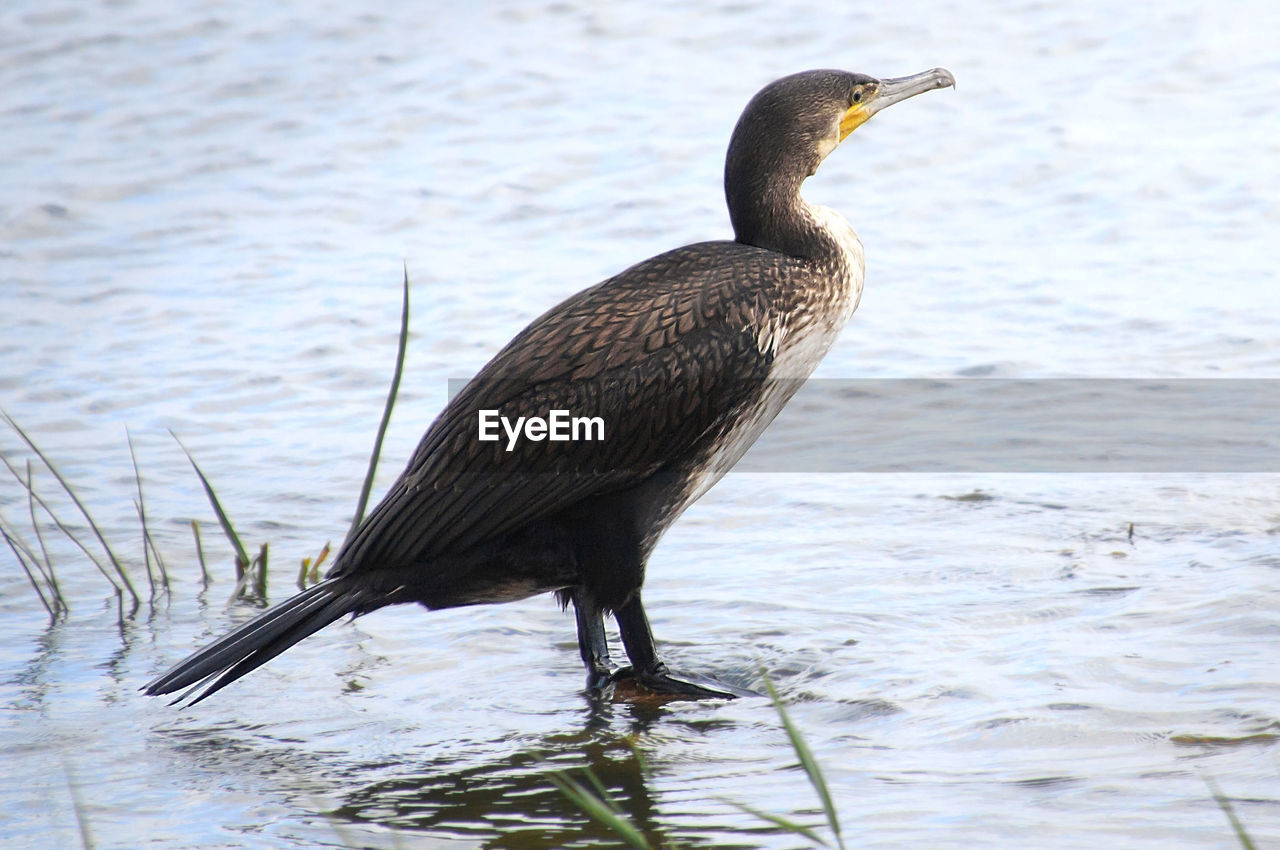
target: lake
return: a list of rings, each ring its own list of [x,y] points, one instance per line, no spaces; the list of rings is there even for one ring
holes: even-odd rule
[[[173,431],[198,461],[252,553],[268,542],[270,601],[294,592],[299,562],[346,535],[394,364],[405,270],[413,303],[407,363],[374,494],[391,483],[450,392],[547,307],[643,258],[688,242],[731,237],[721,185],[725,144],[744,103],[768,80],[811,67],[838,67],[887,77],[947,66],[959,84],[886,110],[844,142],[805,185],[806,198],[841,211],[866,244],[867,286],[858,312],[807,388],[756,449],[669,531],[650,562],[645,599],[667,662],[759,691],[770,680],[823,768],[849,847],[1238,848],[1215,785],[1259,847],[1280,841],[1280,458],[1276,450],[1280,241],[1280,5],[994,2],[976,7],[921,0],[870,6],[805,3],[285,3],[15,2],[0,10],[0,404],[70,480],[141,594],[136,612],[118,602],[105,575],[29,499],[15,475],[0,471],[0,516],[34,550],[45,544],[70,611],[53,623],[9,548],[0,554],[0,844],[17,847],[590,847],[617,841],[556,791],[552,775],[589,766],[655,847],[807,847],[736,804],[795,819],[828,836],[821,808],[770,700],[594,706],[585,697],[572,619],[549,598],[438,613],[396,608],[330,627],[212,699],[182,711],[138,694],[140,686],[259,608],[236,601],[231,550]],[[16,430],[0,425],[0,453],[101,560],[87,524]],[[127,431],[134,443],[150,529],[172,583],[153,595],[148,584]],[[196,519],[212,583],[204,585],[190,521]]]

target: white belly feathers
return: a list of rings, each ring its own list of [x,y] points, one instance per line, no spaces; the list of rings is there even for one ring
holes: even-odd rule
[[[811,216],[839,245],[843,262],[837,261],[829,276],[798,302],[796,309],[767,317],[758,327],[756,339],[762,353],[772,353],[774,357],[761,399],[755,407],[735,423],[712,456],[684,504],[691,504],[719,480],[745,453],[800,387],[827,353],[859,303],[864,281],[864,256],[862,243],[851,227],[838,213],[821,206],[808,206]]]

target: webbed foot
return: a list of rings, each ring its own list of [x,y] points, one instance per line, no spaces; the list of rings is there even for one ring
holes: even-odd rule
[[[675,675],[660,663],[652,667],[638,671],[631,667],[624,667],[614,672],[610,677],[604,693],[610,693],[614,701],[645,701],[654,700],[667,701],[681,699],[726,699],[760,696],[755,692],[703,676],[688,674]]]

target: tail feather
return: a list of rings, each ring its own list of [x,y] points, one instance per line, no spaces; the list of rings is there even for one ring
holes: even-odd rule
[[[331,600],[325,605],[299,621],[272,641],[254,650],[227,669],[197,696],[187,704],[194,705],[241,677],[263,665],[303,639],[352,611],[350,600],[344,596]]]
[[[194,704],[270,660],[310,635],[347,614],[360,611],[362,593],[344,585],[340,578],[325,580],[271,609],[190,656],[143,688],[146,695],[169,694],[217,676],[214,682],[188,704]]]

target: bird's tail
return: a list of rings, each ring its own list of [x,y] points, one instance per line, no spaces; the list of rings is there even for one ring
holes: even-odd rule
[[[209,679],[214,680],[188,704],[195,704],[272,659],[305,638],[347,614],[364,612],[362,592],[341,578],[328,578],[283,602],[195,653],[143,688],[146,695],[169,694]]]

